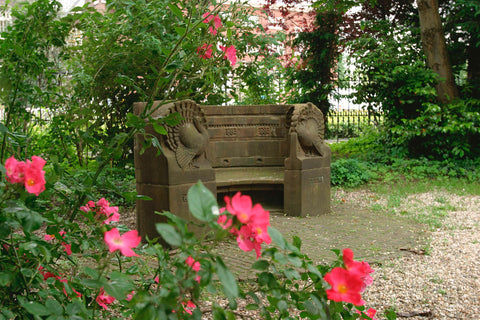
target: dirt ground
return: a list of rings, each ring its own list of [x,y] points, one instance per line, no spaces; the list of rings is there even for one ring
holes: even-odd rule
[[[351,248],[355,255],[355,259],[367,261],[372,265],[378,265],[391,258],[407,255],[420,250],[426,246],[424,226],[411,221],[406,218],[346,203],[332,204],[331,213],[326,215],[302,218],[285,216],[279,211],[271,211],[271,225],[281,232],[289,242],[295,234],[303,241],[301,251],[315,262],[329,262],[337,257],[330,249],[338,249]],[[240,278],[248,277],[249,267],[255,260],[255,252],[244,253],[240,251],[233,240],[216,249],[224,258],[227,265],[239,274]]]
[[[272,216],[272,225],[284,234],[287,239],[295,235],[299,236],[302,240],[302,250],[314,261],[327,261],[336,257],[329,249],[342,249],[348,247],[354,251],[356,259],[363,260],[373,264],[380,263],[388,258],[405,254],[411,250],[416,250],[424,247],[424,226],[398,216],[365,208],[360,208],[352,204],[341,203],[333,205],[331,214],[321,216],[304,218],[295,218],[276,215]]]
[[[363,206],[353,202],[332,201],[331,213],[319,216],[302,218],[284,216],[280,210],[271,210],[271,225],[280,231],[289,242],[295,234],[302,240],[302,252],[309,256],[315,263],[327,262],[337,258],[331,249],[351,248],[354,252],[356,260],[364,260],[373,265],[377,265],[390,258],[408,255],[425,247],[426,243],[424,226],[404,217],[372,209],[368,206]],[[217,247],[218,253],[222,255],[227,265],[239,274],[239,278],[248,277],[251,264],[256,260],[254,251],[246,253],[239,250],[234,238]],[[123,222],[131,228],[135,228],[135,211],[123,216]]]

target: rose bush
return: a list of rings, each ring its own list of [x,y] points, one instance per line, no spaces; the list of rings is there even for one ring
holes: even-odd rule
[[[241,250],[248,252],[255,249],[257,260],[251,267],[257,274],[247,285],[239,284],[234,275],[226,266],[221,256],[213,252],[215,243],[198,240],[188,227],[189,223],[168,212],[161,213],[169,218],[169,223],[156,225],[159,234],[175,251],[165,247],[153,240],[143,244],[136,230],[129,230],[118,222],[118,208],[113,206],[104,198],[97,201],[89,201],[78,209],[79,215],[73,222],[47,212],[40,212],[27,200],[31,193],[38,197],[45,184],[44,159],[34,156],[31,161],[21,162],[12,157],[5,162],[6,177],[1,190],[0,240],[3,244],[0,248],[0,319],[125,319],[199,319],[204,315],[219,319],[232,319],[243,311],[237,309],[237,300],[244,299],[251,302],[246,308],[257,308],[260,315],[265,318],[354,319],[358,318],[371,319],[376,311],[369,309],[365,314],[361,294],[372,281],[370,275],[373,271],[367,263],[353,260],[353,252],[347,248],[343,252],[343,259],[332,266],[315,265],[309,258],[300,252],[300,239],[295,237],[293,243],[287,242],[280,233],[270,226],[269,213],[259,204],[252,205],[251,197],[238,193],[231,198],[226,197],[226,207],[218,209],[214,196],[199,182],[188,191],[189,206],[193,214],[216,234],[234,235]],[[32,175],[40,185],[33,192],[25,181],[29,177],[28,166],[32,167]],[[229,302],[227,307],[216,303],[216,298],[225,297]],[[214,300],[212,307],[206,307],[206,300]]]
[[[106,168],[119,160],[135,134],[146,135],[145,147],[158,146],[158,142],[143,131],[147,120],[161,134],[166,132],[164,126],[174,124],[178,119],[150,119],[151,109],[138,117],[130,113],[131,102],[205,97],[211,104],[221,101],[214,89],[222,87],[237,61],[237,52],[245,52],[256,36],[236,22],[249,19],[239,7],[232,6],[231,15],[219,13],[222,4],[197,3],[186,1],[112,1],[104,16],[86,7],[61,21],[55,17],[60,7],[57,1],[41,0],[14,10],[15,22],[1,37],[2,62],[1,78],[13,82],[0,97],[6,107],[5,122],[0,125],[0,158],[15,153],[0,168],[6,177],[0,181],[0,319],[200,319],[202,315],[216,319],[232,319],[243,313],[236,307],[239,298],[248,301],[248,309],[257,308],[262,318],[354,319],[373,315],[374,311],[364,309],[358,297],[368,283],[368,268],[360,269],[348,252],[332,266],[317,265],[300,252],[301,240],[295,236],[291,244],[276,230],[270,226],[269,213],[241,193],[227,199],[226,208],[219,208],[213,195],[201,184],[194,185],[188,193],[189,211],[219,238],[233,236],[242,250],[249,252],[254,250],[257,260],[252,266],[252,281],[238,282],[223,260],[213,249],[215,242],[200,241],[189,228],[190,223],[168,212],[158,213],[168,217],[168,223],[155,225],[157,230],[169,247],[164,247],[155,239],[140,239],[137,232],[119,223],[120,209],[98,194],[99,179]],[[51,110],[52,119],[43,136],[43,145],[30,135],[37,127],[32,120],[37,108]],[[72,25],[82,32],[82,45],[64,49],[66,35]],[[63,51],[59,64],[52,65],[46,53],[53,47]],[[55,77],[68,72],[68,85],[59,86]],[[21,162],[31,150],[40,150],[48,162],[38,155]],[[106,184],[107,193],[114,194],[112,184]],[[228,300],[228,306],[218,304],[222,297]],[[59,65],[77,67],[66,72]],[[265,45],[271,40],[258,40]],[[208,308],[204,303],[214,301]]]

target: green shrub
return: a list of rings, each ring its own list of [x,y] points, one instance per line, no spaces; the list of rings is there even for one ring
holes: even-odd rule
[[[366,160],[376,159],[386,153],[384,140],[386,135],[375,128],[365,128],[364,132],[359,136],[355,138],[352,138],[347,141],[336,143],[330,145],[334,159],[354,157]]]
[[[374,177],[373,173],[370,169],[367,163],[357,159],[351,158],[349,159],[340,159],[336,161],[331,164],[331,182],[333,186],[355,187],[367,182]]]
[[[480,152],[478,147],[480,139],[480,133],[478,129],[480,124],[480,114],[478,111],[479,101],[475,99],[457,100],[449,105],[442,106],[432,103],[428,103],[424,104],[424,109],[416,119],[402,119],[402,122],[392,127],[391,132],[393,138],[392,142],[396,145],[402,145],[408,148],[409,154],[414,157],[425,156],[434,159],[459,159],[476,157]]]

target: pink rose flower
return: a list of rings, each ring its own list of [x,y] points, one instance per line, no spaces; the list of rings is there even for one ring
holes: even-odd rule
[[[194,260],[190,255],[185,261],[186,265],[190,266],[194,271],[199,272],[201,266],[199,262]]]
[[[44,164],[45,166],[46,161],[40,157],[36,156],[32,156],[32,161],[28,160],[25,166],[24,175],[24,181],[25,187],[28,192],[36,195],[37,196],[45,190],[45,186],[46,182],[44,177],[45,173],[43,170]]]
[[[228,59],[231,63],[231,67],[235,65],[237,61],[236,50],[235,46],[232,45],[232,46],[227,47],[223,46],[219,46],[221,50],[225,53],[224,59]]]
[[[204,43],[203,45],[197,48],[197,54],[203,59],[210,59],[212,55],[213,51],[212,46],[211,44]]]
[[[369,274],[374,272],[374,271],[367,262],[361,261],[355,261],[353,251],[349,248],[343,249],[343,254],[342,256],[346,269],[353,273],[357,273],[362,280],[363,280],[364,284],[362,288],[362,292],[369,284],[370,286],[373,282],[373,278]]]
[[[12,183],[24,183],[24,176],[25,162],[19,161],[16,160],[13,155],[11,157],[7,159],[5,163],[6,175],[7,180]]]
[[[114,228],[104,233],[104,241],[108,245],[110,253],[120,249],[121,254],[125,256],[139,256],[131,249],[138,246],[141,242],[141,238],[138,234],[137,230],[132,230],[127,232],[122,235],[120,235],[118,228]]]
[[[107,305],[112,303],[116,300],[115,299],[113,296],[107,295],[102,287],[100,290],[100,292],[96,299],[96,302],[106,310],[108,310],[108,306]]]
[[[338,302],[342,301],[344,302],[351,303],[358,306],[364,304],[364,302],[361,298],[360,292],[363,286],[363,282],[359,275],[351,272],[348,270],[338,267],[336,267],[324,276],[325,281],[330,284],[331,288],[326,291],[328,299]]]
[[[206,18],[202,21],[207,24],[209,24],[213,19],[213,26],[210,26],[209,29],[209,33],[216,35],[218,31],[219,28],[221,28],[222,24],[220,17],[218,15],[214,15],[209,12],[206,12],[203,16],[203,18]]]

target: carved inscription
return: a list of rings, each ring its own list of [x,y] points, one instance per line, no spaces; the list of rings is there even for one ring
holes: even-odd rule
[[[242,136],[243,137],[275,137],[275,138],[279,135],[277,131],[280,127],[280,123],[265,123],[225,123],[219,124],[217,123],[209,124],[209,129],[222,129],[223,137],[229,138]],[[219,138],[214,135],[212,138],[214,139]]]
[[[237,128],[232,127],[234,128],[226,128],[225,131],[225,136],[228,137],[233,137],[237,136]]]
[[[257,135],[260,136],[271,136],[272,132],[272,128],[271,127],[267,127],[263,126],[265,127],[258,127],[257,130]]]
[[[317,183],[319,184],[324,182],[324,177],[322,176],[318,177],[310,178],[309,179],[310,182],[315,184]]]

